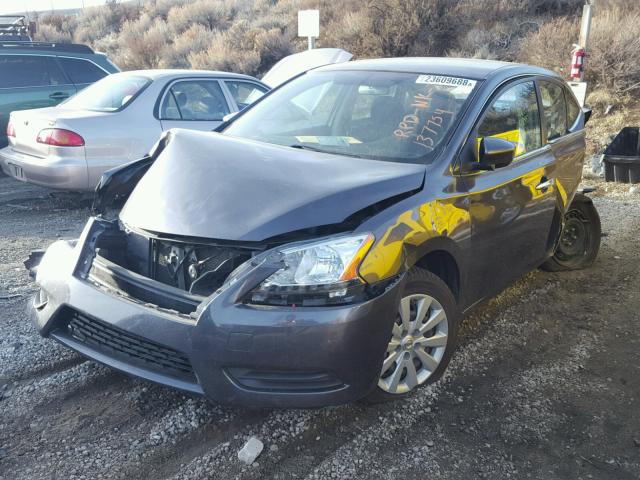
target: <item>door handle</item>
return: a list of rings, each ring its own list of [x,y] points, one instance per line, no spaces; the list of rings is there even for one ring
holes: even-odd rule
[[[546,177],[543,177],[542,181],[535,187],[537,191],[542,191],[546,190],[551,187],[555,185],[555,179],[546,179]]]
[[[64,92],[55,92],[51,94],[50,93],[49,98],[52,99],[57,100],[61,100],[65,99],[69,97],[69,94]]]

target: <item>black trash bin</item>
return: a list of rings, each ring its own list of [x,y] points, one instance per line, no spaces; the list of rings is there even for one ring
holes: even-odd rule
[[[624,127],[618,134],[611,143],[605,150],[603,160],[605,167],[605,180],[623,183],[640,183],[640,138],[639,133],[640,127]]]

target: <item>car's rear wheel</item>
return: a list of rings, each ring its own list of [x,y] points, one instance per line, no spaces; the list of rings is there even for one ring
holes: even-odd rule
[[[369,402],[382,402],[404,397],[422,385],[434,382],[442,375],[448,364],[456,343],[459,314],[455,299],[451,291],[441,279],[432,273],[420,268],[413,268],[407,275],[397,314],[390,336],[377,387],[365,400]]]
[[[565,215],[564,226],[554,255],[540,266],[545,271],[556,271],[575,270],[587,268],[593,264],[599,251],[601,236],[601,225],[598,213],[591,201],[574,201]]]

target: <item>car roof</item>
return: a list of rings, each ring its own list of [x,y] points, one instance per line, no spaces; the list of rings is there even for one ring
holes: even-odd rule
[[[492,60],[442,57],[403,57],[399,58],[367,59],[334,64],[318,68],[319,71],[352,70],[364,70],[446,75],[481,80],[485,79],[499,72],[509,76],[523,74],[559,76],[554,72],[538,67],[522,64]]]
[[[145,70],[137,70],[122,72],[117,75],[139,75],[147,77],[153,80],[167,78],[195,77],[200,76],[222,77],[242,79],[256,81],[257,79],[248,75],[222,71],[204,70],[176,69],[149,69]]]
[[[47,42],[21,41],[12,40],[5,39],[0,36],[0,54],[13,54],[18,53],[22,54],[43,55],[71,55],[90,56],[97,53],[88,46],[83,44]]]

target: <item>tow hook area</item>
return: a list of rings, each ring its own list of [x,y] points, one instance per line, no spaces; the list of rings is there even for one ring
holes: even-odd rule
[[[37,250],[31,251],[27,259],[23,263],[25,267],[29,272],[29,276],[34,279],[35,279],[37,272],[38,267],[40,263],[45,252],[44,248]]]

